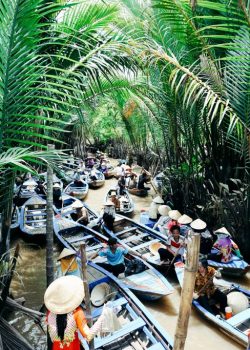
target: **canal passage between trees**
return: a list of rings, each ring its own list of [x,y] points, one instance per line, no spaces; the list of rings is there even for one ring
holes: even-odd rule
[[[13,281],[12,286],[13,295],[16,297],[24,296],[26,300],[26,306],[38,310],[43,303],[43,296],[45,289],[45,248],[25,243],[19,235],[12,242],[12,247],[19,241],[21,245],[21,257],[18,264],[17,275]],[[228,338],[203,319],[192,310],[185,349],[188,350],[203,350],[207,349],[218,350],[234,350],[243,348],[232,340]],[[171,278],[171,282],[175,288],[174,293],[155,302],[148,303],[144,303],[153,315],[174,339],[175,328],[177,320],[180,297],[180,289],[176,279]],[[33,321],[25,319],[20,314],[16,314],[12,324],[19,329],[24,336],[30,341],[36,350],[42,350],[46,349],[45,338],[38,326],[34,325]],[[96,190],[90,190],[86,199],[86,203],[93,209],[97,211],[101,210],[107,190],[118,182],[116,179],[110,179],[105,182],[104,186]],[[144,198],[133,196],[135,206],[134,219],[139,221],[140,211],[143,208],[148,208],[155,194],[152,188],[149,192],[149,196]],[[246,276],[239,280],[233,280],[248,288],[250,287],[250,272]],[[55,245],[55,257],[58,256],[58,249]]]

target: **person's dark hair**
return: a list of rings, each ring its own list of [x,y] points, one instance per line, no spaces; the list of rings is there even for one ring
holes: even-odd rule
[[[173,233],[174,230],[178,230],[180,234],[180,227],[178,225],[174,225],[170,228],[170,232]]]
[[[117,243],[117,239],[115,237],[111,237],[110,239],[109,237],[108,244],[109,245],[113,245]]]
[[[208,262],[207,259],[202,259],[199,261],[201,265],[205,268],[209,267],[208,266]]]
[[[58,336],[61,340],[62,342],[64,339],[64,333],[67,326],[67,314],[60,314],[62,315],[58,315],[56,316],[56,320],[57,332]]]

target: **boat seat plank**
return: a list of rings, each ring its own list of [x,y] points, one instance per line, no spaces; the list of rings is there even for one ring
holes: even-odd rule
[[[120,298],[113,301],[112,302],[112,306],[115,307],[122,306],[128,303],[128,301],[123,297]],[[98,307],[100,308],[95,309],[92,314],[92,318],[96,318],[99,317],[102,312],[103,308],[104,307]]]
[[[161,343],[159,342],[157,343],[156,343],[149,347],[148,350],[165,350],[165,349]]]
[[[89,251],[97,250],[101,248],[102,248],[104,247],[100,244],[96,244],[98,245],[91,246],[87,246],[86,248],[86,252],[91,252]]]
[[[121,239],[122,242],[126,244],[127,243],[134,241],[139,240],[146,236],[148,236],[148,234],[144,233],[146,234],[135,235],[127,237],[129,238]]]
[[[45,216],[48,214],[45,212],[40,212],[42,213],[39,213],[35,214],[37,213],[29,214],[24,215],[27,217],[41,216]]]
[[[90,238],[94,238],[93,237],[92,235],[85,235],[87,236],[83,236],[76,238],[72,237],[72,240],[71,238],[67,238],[67,241],[70,243],[75,243],[77,242],[86,240]]]
[[[153,239],[155,240],[148,241],[137,246],[133,247],[131,247],[131,249],[136,251],[137,250],[148,246],[153,243],[159,242],[159,239]]]
[[[28,208],[27,213],[37,213],[38,212],[39,213],[46,212],[46,208],[43,209],[42,207],[41,209],[39,208],[35,209],[29,209]]]
[[[25,223],[27,224],[39,222],[45,222],[48,220],[46,219],[37,219],[39,220],[35,219],[33,220],[26,220]]]
[[[250,308],[247,308],[247,309],[241,312],[240,313],[233,316],[227,320],[228,323],[233,326],[237,326],[239,324],[250,318]]]
[[[116,340],[117,338],[125,336],[125,335],[133,332],[145,326],[145,323],[143,319],[139,317],[139,318],[135,320],[130,322],[123,327],[119,330],[115,332],[111,335],[104,338],[98,338],[94,340],[95,346],[95,348],[99,348],[108,344]]]
[[[116,236],[120,236],[125,233],[132,232],[137,230],[137,227],[132,227],[125,229],[117,233],[116,232]]]

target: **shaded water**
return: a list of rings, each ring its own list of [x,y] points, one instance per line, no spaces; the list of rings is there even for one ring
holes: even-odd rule
[[[18,265],[17,272],[22,278],[22,284],[17,275],[12,284],[12,289],[14,297],[19,297],[24,296],[26,300],[26,306],[31,307],[37,310],[42,305],[46,282],[45,279],[45,251],[44,246],[40,248],[26,243],[19,237],[12,242],[13,246],[18,240],[21,245],[21,258]],[[231,350],[242,349],[242,347],[225,336],[212,325],[203,320],[192,309],[190,320],[185,350],[203,350],[211,349],[215,350],[224,349]],[[174,337],[180,299],[180,289],[175,278],[170,281],[174,284],[175,290],[172,295],[165,297],[158,301],[145,304],[152,314],[167,331]],[[38,326],[17,314],[12,322],[33,345],[35,349],[40,350],[45,349],[45,339],[41,331]],[[99,212],[102,207],[107,190],[118,182],[114,179],[108,179],[103,187],[95,190],[90,190],[86,199],[86,203],[92,208]],[[152,188],[148,197],[142,198],[133,196],[135,203],[135,208],[134,219],[139,219],[140,210],[149,206],[155,193]],[[250,274],[237,282],[249,288],[250,284]],[[55,245],[55,257],[58,253],[58,249]]]

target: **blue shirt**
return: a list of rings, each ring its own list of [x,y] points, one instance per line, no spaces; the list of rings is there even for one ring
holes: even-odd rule
[[[125,256],[128,252],[128,249],[126,249],[122,247],[117,247],[115,252],[114,253],[109,249],[111,248],[107,248],[99,252],[99,256],[106,256],[109,263],[109,264],[114,265],[123,264],[124,262],[124,254]]]

